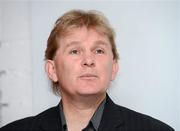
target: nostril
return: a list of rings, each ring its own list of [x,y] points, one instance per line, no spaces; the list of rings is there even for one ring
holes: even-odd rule
[[[82,66],[92,67],[95,66],[95,60],[94,56],[91,55],[93,54],[88,54],[84,55],[84,56],[82,60],[82,64],[81,62]]]
[[[95,65],[95,64],[94,60],[90,60],[92,61],[85,61],[83,62],[83,66],[86,66],[91,67]]]

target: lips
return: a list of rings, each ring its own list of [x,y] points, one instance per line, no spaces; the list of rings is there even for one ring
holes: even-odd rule
[[[87,74],[80,75],[79,78],[84,79],[94,79],[98,78],[98,76],[94,74],[87,73]]]

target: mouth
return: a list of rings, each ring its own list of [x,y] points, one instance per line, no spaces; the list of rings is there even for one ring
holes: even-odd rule
[[[84,75],[80,75],[79,78],[86,80],[90,80],[97,79],[99,77],[97,75],[91,74],[82,74]]]

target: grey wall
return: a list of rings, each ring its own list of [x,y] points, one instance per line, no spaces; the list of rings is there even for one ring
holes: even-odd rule
[[[32,115],[32,65],[31,61],[32,57],[31,52],[32,50],[31,45],[30,12],[30,5],[26,2],[20,2],[0,1],[0,58],[0,89],[1,93],[0,102],[0,127],[14,120],[22,118],[27,116]]]

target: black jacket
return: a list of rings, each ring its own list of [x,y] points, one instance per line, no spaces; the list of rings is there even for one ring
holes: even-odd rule
[[[112,100],[107,96],[107,101],[104,110],[101,122],[98,131],[174,131],[171,127],[160,121],[153,118],[136,112],[121,106],[114,104]],[[0,129],[0,131],[62,131],[59,105],[57,106],[49,109],[41,113],[36,116],[30,117],[16,121],[5,126]]]

